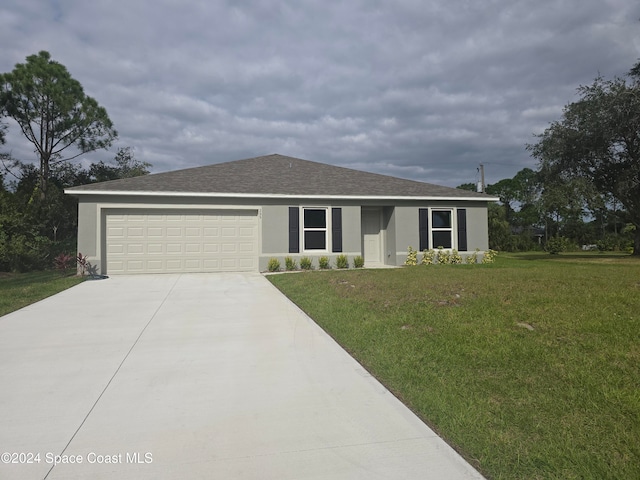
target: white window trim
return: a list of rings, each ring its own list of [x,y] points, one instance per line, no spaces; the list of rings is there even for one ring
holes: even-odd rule
[[[429,207],[429,216],[428,220],[429,224],[429,244],[432,250],[438,249],[438,245],[433,245],[433,232],[442,232],[449,231],[451,234],[451,248],[444,248],[443,251],[451,251],[458,248],[457,241],[457,208],[453,207]],[[451,212],[451,227],[444,228],[440,227],[436,228],[433,227],[433,211],[447,211]]]
[[[300,227],[300,251],[303,253],[331,253],[331,238],[330,234],[332,226],[331,223],[331,208],[326,206],[314,206],[310,205],[308,206],[301,206],[300,211],[300,219],[299,223]],[[308,209],[311,210],[325,210],[326,227],[324,229],[320,228],[304,228],[304,211]],[[325,230],[325,249],[305,249],[305,240],[304,235],[305,231],[322,231]]]

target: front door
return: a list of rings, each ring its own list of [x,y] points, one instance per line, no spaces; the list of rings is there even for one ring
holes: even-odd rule
[[[380,209],[362,209],[362,225],[363,245],[365,265],[371,265],[382,264],[381,226],[381,213]]]

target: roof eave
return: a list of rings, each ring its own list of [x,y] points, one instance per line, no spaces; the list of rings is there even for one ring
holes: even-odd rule
[[[459,201],[499,201],[499,197],[473,196],[466,197],[462,196],[436,196],[432,195],[421,196],[353,195],[315,195],[244,193],[200,192],[177,192],[155,191],[122,191],[112,190],[106,191],[65,189],[64,194],[77,195],[138,196],[192,197],[231,198],[279,198],[326,199],[377,200],[383,199],[388,200],[436,200]]]

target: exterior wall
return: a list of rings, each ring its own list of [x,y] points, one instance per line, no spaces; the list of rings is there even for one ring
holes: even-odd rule
[[[288,221],[288,205],[265,205],[262,209],[262,248],[261,253],[264,255],[274,256],[281,255],[287,255],[288,249],[288,232],[289,226]],[[260,270],[263,270],[261,263]]]
[[[294,202],[284,205],[263,205],[262,210],[262,249],[259,259],[259,271],[267,271],[268,263],[271,258],[276,258],[284,269],[285,257],[289,256],[295,260],[298,266],[302,257],[308,257],[312,259],[313,265],[317,269],[319,257],[327,256],[333,266],[336,258],[340,253],[327,252],[314,254],[309,252],[289,253],[288,223],[289,219],[289,207],[315,206],[332,208],[337,207],[342,208],[342,253],[348,256],[351,264],[354,257],[362,254],[361,243],[360,205],[349,205],[335,204],[324,201],[319,201],[312,204]]]
[[[397,252],[396,231],[396,216],[394,207],[383,207],[383,213],[384,247],[384,263],[387,265],[397,265],[397,257],[396,250]]]
[[[473,252],[476,248],[482,251],[485,251],[489,249],[488,240],[488,211],[487,207],[478,205],[473,207],[469,206],[465,207],[467,210],[467,232],[468,250]]]
[[[88,257],[88,261],[93,265],[99,265],[98,251],[98,239],[97,235],[98,229],[98,224],[97,205],[93,202],[79,202],[78,207],[78,223],[77,246],[78,252]]]
[[[351,264],[355,256],[362,255],[361,208],[367,206],[381,208],[382,212],[383,259],[386,265],[402,265],[406,259],[407,247],[419,249],[418,212],[420,208],[436,207],[445,208],[459,207],[467,209],[467,232],[468,250],[472,252],[477,248],[482,251],[488,250],[487,203],[482,201],[453,202],[435,201],[402,201],[394,202],[382,200],[377,201],[341,200],[339,204],[332,200],[317,200],[309,201],[292,198],[285,204],[283,199],[182,197],[161,197],[83,195],[79,197],[78,216],[78,251],[87,256],[100,273],[104,254],[104,210],[117,208],[233,208],[257,210],[260,220],[259,237],[259,271],[266,271],[269,258],[276,257],[284,267],[284,257],[291,256],[298,262],[303,255],[312,258],[316,268],[320,256],[326,255],[334,265],[338,253],[325,253],[313,255],[308,252],[297,254],[288,254],[288,207],[295,206],[342,207],[343,253],[348,256]]]
[[[396,206],[395,210],[396,226],[395,230],[396,252],[395,262],[389,264],[403,265],[407,255],[407,247],[411,246],[415,250],[419,249],[418,213],[420,208],[466,208],[467,232],[467,252],[473,252],[476,248],[483,252],[488,249],[488,212],[486,202],[446,202],[432,201]],[[454,235],[458,229],[454,228]]]

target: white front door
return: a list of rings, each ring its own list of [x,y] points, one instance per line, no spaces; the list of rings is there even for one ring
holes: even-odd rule
[[[383,263],[381,253],[382,249],[381,242],[381,222],[380,217],[381,213],[379,209],[362,209],[362,226],[363,244],[365,265],[374,265]]]

